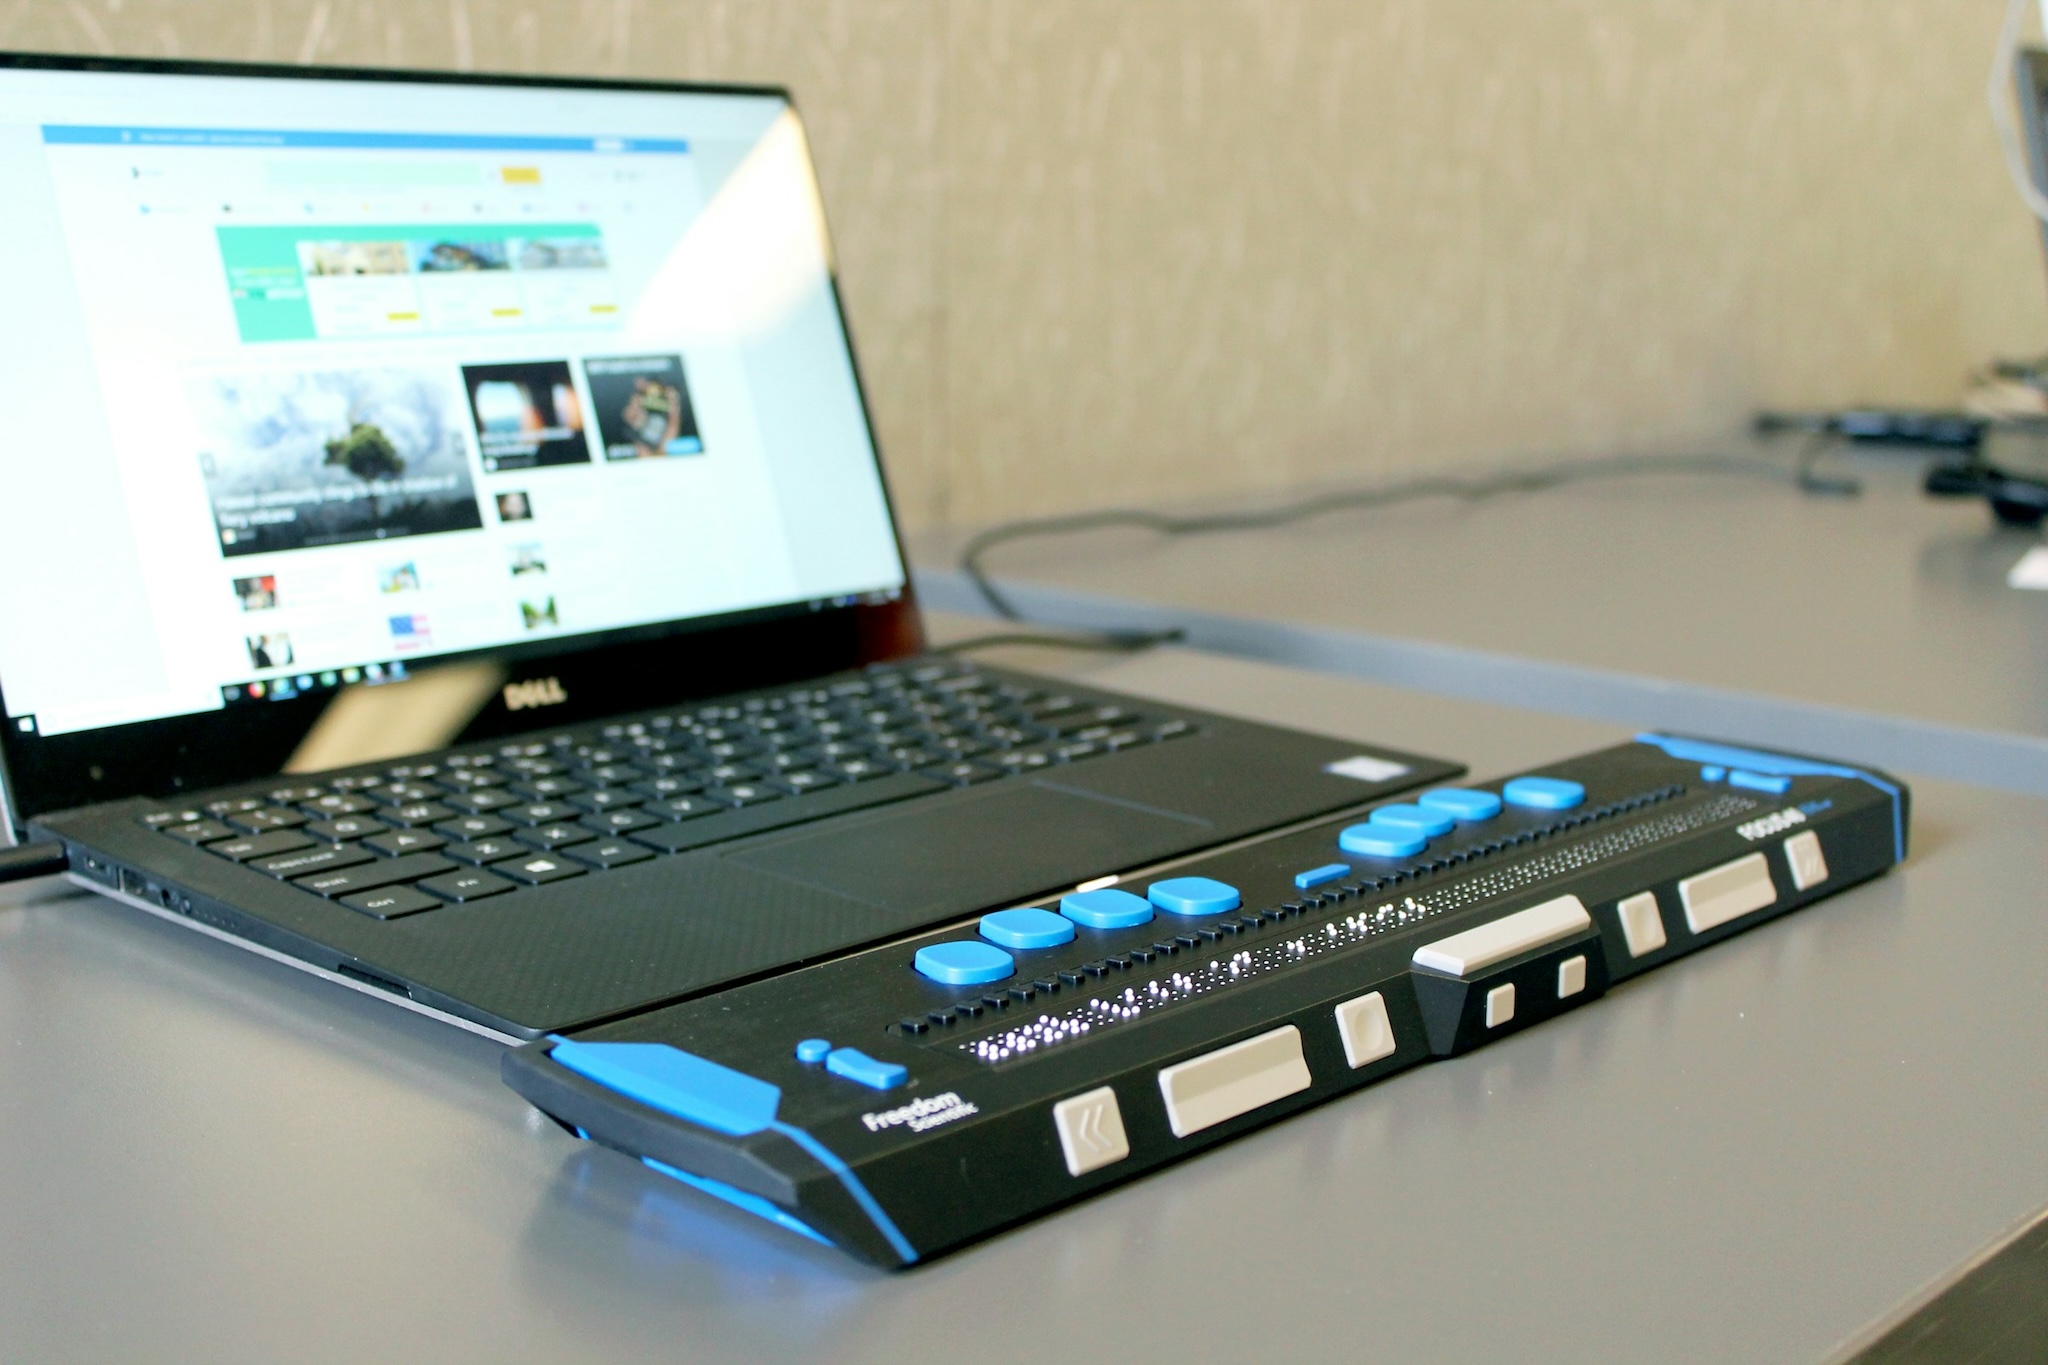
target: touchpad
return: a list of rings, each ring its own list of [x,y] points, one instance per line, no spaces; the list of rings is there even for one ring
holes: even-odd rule
[[[1123,869],[1208,843],[1209,822],[1192,816],[1045,783],[1003,785],[954,800],[934,800],[860,822],[857,827],[821,830],[730,854],[732,860],[772,874],[888,908],[938,913],[963,912]]]

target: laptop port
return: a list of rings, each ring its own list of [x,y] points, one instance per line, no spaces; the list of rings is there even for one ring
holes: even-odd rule
[[[126,894],[139,898],[145,897],[146,884],[141,875],[131,869],[123,868],[119,872],[119,888]]]

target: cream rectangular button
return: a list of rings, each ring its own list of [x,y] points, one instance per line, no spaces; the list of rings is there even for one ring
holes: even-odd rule
[[[1645,891],[1618,901],[1617,909],[1626,944],[1631,956],[1638,958],[1665,946],[1667,939],[1655,894]]]
[[[1130,1151],[1115,1091],[1108,1087],[1102,1087],[1058,1102],[1053,1110],[1056,1131],[1069,1172],[1076,1177],[1124,1159]]]
[[[1337,1005],[1335,1015],[1348,1066],[1355,1069],[1395,1053],[1396,1045],[1383,996],[1379,991]]]
[[[1808,829],[1785,840],[1783,848],[1795,888],[1802,891],[1825,881],[1830,873],[1817,833]]]
[[[1591,928],[1592,919],[1576,895],[1566,895],[1418,948],[1413,955],[1414,964],[1460,976],[1469,976],[1499,962]]]
[[[1752,853],[1678,883],[1678,890],[1689,927],[1695,933],[1704,932],[1774,903],[1777,894],[1763,853]]]
[[[1312,1081],[1304,1059],[1299,1029],[1290,1025],[1159,1071],[1158,1080],[1173,1135],[1181,1138],[1308,1088]]]

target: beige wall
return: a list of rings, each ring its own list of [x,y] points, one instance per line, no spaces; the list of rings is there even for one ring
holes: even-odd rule
[[[0,47],[776,81],[793,85],[812,128],[867,376],[898,497],[913,525],[1363,477],[1455,461],[1627,446],[1664,447],[1728,436],[1755,405],[1954,400],[1963,372],[1986,357],[2048,346],[2048,281],[2029,219],[2005,182],[1982,98],[2000,0],[419,0],[0,0]]]

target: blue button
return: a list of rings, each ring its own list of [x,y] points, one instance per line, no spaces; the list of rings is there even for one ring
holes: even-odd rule
[[[1582,803],[1586,794],[1582,784],[1568,780],[1537,776],[1513,778],[1502,787],[1502,795],[1508,804],[1544,810],[1560,810],[1572,808]]]
[[[1710,783],[1723,781],[1727,776],[1728,771],[1725,766],[1709,764],[1701,766],[1700,775],[1702,780]]]
[[[1040,949],[1071,941],[1076,937],[1073,922],[1057,914],[1037,908],[1018,908],[993,912],[982,917],[979,926],[980,935],[996,944],[1015,949]]]
[[[1791,779],[1787,776],[1762,774],[1739,769],[1728,773],[1729,785],[1767,793],[1781,795],[1790,790]]]
[[[1103,888],[1066,895],[1061,902],[1059,913],[1078,924],[1095,929],[1108,929],[1132,927],[1149,921],[1155,916],[1151,902],[1130,892],[1111,888]]]
[[[907,1078],[908,1070],[904,1065],[876,1060],[854,1048],[843,1047],[831,1050],[825,1059],[826,1069],[831,1073],[879,1090],[886,1090],[902,1084]]]
[[[1164,911],[1181,915],[1197,915],[1219,913],[1237,908],[1242,902],[1238,889],[1216,880],[1204,877],[1181,877],[1154,883],[1148,887],[1147,895],[1153,905]]]
[[[800,1041],[795,1047],[795,1056],[801,1063],[814,1064],[823,1061],[832,1050],[832,1045],[828,1040],[820,1038],[811,1038]]]
[[[1420,831],[1407,826],[1382,823],[1363,823],[1349,826],[1340,833],[1339,844],[1344,851],[1355,855],[1378,857],[1406,857],[1422,852],[1428,841]]]
[[[1491,792],[1473,789],[1455,788],[1437,788],[1422,793],[1416,799],[1417,805],[1447,814],[1460,821],[1473,822],[1488,820],[1498,815],[1503,807],[1501,798]]]
[[[1411,804],[1397,804],[1378,808],[1369,813],[1368,819],[1371,824],[1396,826],[1411,830],[1427,838],[1449,832],[1455,825],[1455,819],[1447,813]]]
[[[775,1121],[780,1097],[780,1087],[665,1044],[608,1042],[584,1043],[563,1039],[555,1043],[548,1055],[553,1061],[644,1104],[729,1135],[746,1136],[763,1130]]]
[[[931,979],[948,985],[975,985],[1007,978],[1015,973],[1014,959],[1007,953],[987,943],[973,940],[941,942],[919,949],[913,963],[917,971]]]
[[[1333,863],[1295,874],[1293,881],[1298,888],[1305,890],[1347,876],[1351,870],[1347,864]]]

